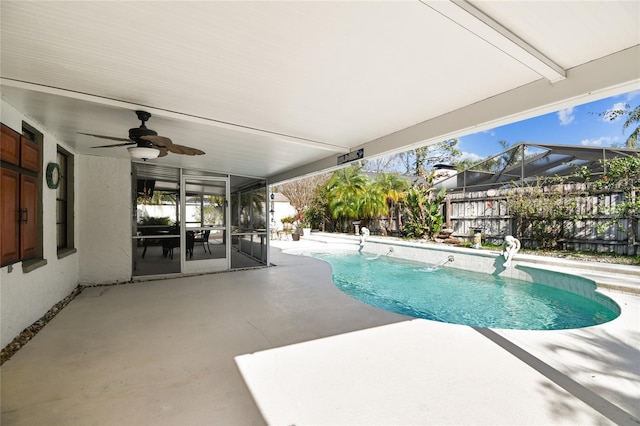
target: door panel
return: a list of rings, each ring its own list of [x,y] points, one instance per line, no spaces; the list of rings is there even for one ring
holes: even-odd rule
[[[221,178],[185,176],[182,182],[183,193],[182,204],[184,223],[183,233],[185,240],[184,262],[183,272],[210,272],[224,270],[228,270],[230,266],[230,253],[227,239],[228,231],[228,205],[227,201],[228,185],[228,179]]]
[[[36,257],[37,253],[38,236],[37,231],[37,220],[38,216],[37,207],[37,202],[38,186],[36,178],[22,174],[21,179],[20,203],[22,210],[21,227],[20,238],[21,242],[20,247],[21,257],[23,260]]]
[[[174,274],[181,272],[181,258],[180,253],[183,247],[180,242],[179,183],[177,175],[174,183],[171,178],[161,182],[153,182],[149,187],[148,191],[138,192],[135,201],[135,225],[133,231],[133,276]],[[139,187],[144,190],[144,184]]]
[[[17,262],[20,258],[19,245],[19,222],[20,218],[19,203],[19,173],[2,168],[0,172],[1,179],[0,192],[1,199],[0,222],[2,225],[1,251],[0,262],[2,266]]]
[[[19,165],[20,153],[20,141],[21,135],[3,124],[1,126],[0,153],[0,158],[5,162],[15,165]]]
[[[21,166],[26,169],[36,172],[40,172],[40,149],[37,143],[23,137],[21,139]]]

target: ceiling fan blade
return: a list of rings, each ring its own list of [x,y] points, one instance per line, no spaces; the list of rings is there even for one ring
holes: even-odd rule
[[[146,136],[141,136],[140,139],[150,142],[154,145],[158,147],[167,147],[173,145],[173,142],[168,138],[163,136],[159,136],[150,135]]]
[[[173,144],[173,145],[166,147],[169,151],[175,154],[185,154],[183,150],[183,147],[180,145]]]
[[[190,156],[197,155],[201,155],[205,154],[204,152],[198,149],[193,148],[174,144],[174,145],[167,147],[170,151],[177,154],[190,155]]]
[[[81,134],[99,138],[112,140],[119,141],[132,141],[128,138],[124,138],[107,136],[102,135],[90,134],[86,133],[78,132],[78,134]]]
[[[168,155],[168,149],[163,147],[159,148],[158,148],[160,152],[158,157],[163,157]]]
[[[132,145],[136,145],[137,143],[133,141],[129,141],[129,142],[118,144],[113,144],[107,145],[90,147],[93,148],[103,148],[118,147]]]

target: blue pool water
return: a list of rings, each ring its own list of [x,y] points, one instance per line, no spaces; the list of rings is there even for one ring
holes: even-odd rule
[[[333,280],[337,287],[354,298],[381,309],[414,317],[478,327],[531,330],[550,330],[578,328],[600,324],[616,318],[618,314],[602,304],[574,293],[541,284],[451,268],[368,254],[335,253],[311,253],[311,256],[327,261],[333,267]]]

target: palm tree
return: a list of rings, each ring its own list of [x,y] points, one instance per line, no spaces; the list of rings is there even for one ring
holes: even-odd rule
[[[364,192],[361,195],[358,202],[359,217],[367,220],[366,226],[370,226],[369,220],[375,220],[386,213],[388,211],[384,194],[375,183],[369,180]]]
[[[360,211],[360,200],[365,192],[368,185],[369,180],[366,175],[360,173],[361,167],[346,167],[333,173],[326,185],[327,191],[329,198],[329,208],[333,218],[343,221],[343,228],[346,227],[346,220],[359,217]]]
[[[405,179],[401,178],[398,173],[384,173],[377,176],[374,185],[379,192],[384,196],[386,207],[385,212],[389,219],[387,232],[389,232],[392,226],[394,213],[397,205],[405,199],[407,191],[409,187],[409,182]],[[400,223],[398,223],[398,230],[400,227]],[[398,215],[398,221],[401,219]]]
[[[617,109],[613,109],[599,114],[604,120],[614,121],[621,117],[627,116],[624,123],[623,122],[622,132],[635,124],[637,124],[636,128],[634,129],[625,142],[625,147],[631,149],[640,149],[640,143],[638,139],[640,135],[640,105],[639,105],[632,109],[629,104],[625,104]]]
[[[636,123],[638,124],[635,129],[631,134],[626,141],[626,147],[632,149],[640,149],[640,143],[638,139],[640,135],[640,105],[637,105],[632,111],[628,105],[626,110],[627,118],[623,125],[623,131],[629,127]]]

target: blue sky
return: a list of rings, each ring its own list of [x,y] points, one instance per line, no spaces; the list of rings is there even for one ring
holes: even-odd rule
[[[628,128],[623,134],[622,129],[622,120],[610,121],[604,119],[600,114],[613,109],[623,108],[624,104],[628,104],[633,108],[640,103],[640,90],[576,106],[530,119],[459,138],[458,148],[464,153],[464,157],[479,160],[503,150],[498,141],[505,140],[512,146],[520,142],[531,142],[555,144],[606,147],[614,144],[623,145],[632,130]]]

